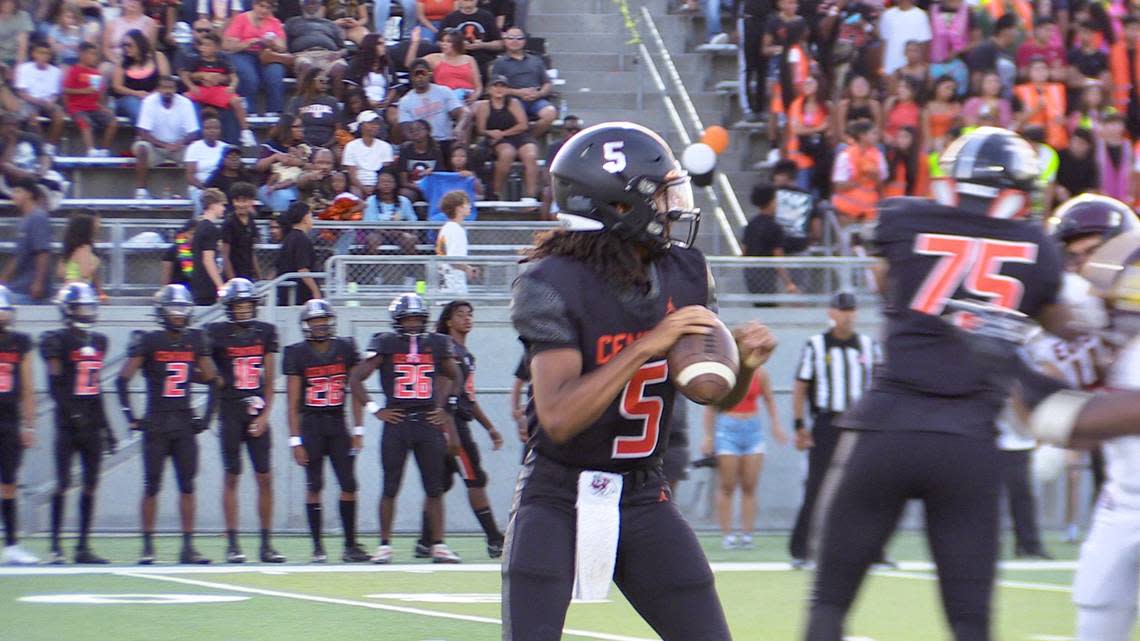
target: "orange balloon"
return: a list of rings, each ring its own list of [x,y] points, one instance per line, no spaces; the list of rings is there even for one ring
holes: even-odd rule
[[[717,125],[712,125],[705,129],[700,142],[702,142],[710,147],[718,154],[722,153],[728,148],[729,142],[729,135],[727,131],[724,127]]]

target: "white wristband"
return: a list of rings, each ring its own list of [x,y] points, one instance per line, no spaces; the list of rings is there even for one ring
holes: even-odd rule
[[[365,436],[365,428],[362,426],[355,426],[352,431],[353,436]]]
[[[299,436],[289,436],[289,445],[292,449],[292,447],[297,447],[302,445],[302,438]]]
[[[375,401],[370,400],[365,404],[365,409],[368,414],[374,415],[382,409]]]

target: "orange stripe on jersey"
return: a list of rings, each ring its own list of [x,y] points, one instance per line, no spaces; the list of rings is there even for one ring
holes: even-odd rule
[[[459,464],[459,472],[461,477],[465,480],[472,480],[476,478],[476,471],[465,449],[461,447],[456,459]]]

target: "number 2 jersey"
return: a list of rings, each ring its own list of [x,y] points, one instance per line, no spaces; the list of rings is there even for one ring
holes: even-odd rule
[[[673,247],[650,265],[650,289],[645,292],[619,292],[606,278],[579,260],[558,256],[541,259],[525,270],[515,283],[512,301],[512,321],[531,354],[553,349],[573,349],[581,352],[583,376],[607,364],[625,347],[656,326],[668,313],[690,305],[705,305],[715,309],[714,290],[705,259],[698,250]],[[675,389],[670,381],[665,353],[649,359],[609,405],[597,421],[563,445],[553,442],[539,424],[533,398],[526,413],[535,434],[531,442],[538,453],[568,466],[612,472],[620,472],[654,466],[666,448]]]
[[[142,369],[147,389],[147,415],[162,412],[191,412],[190,386],[198,370],[198,358],[211,356],[208,336],[199,329],[187,329],[175,335],[165,329],[135,334],[128,349],[128,357],[140,357],[144,359]]]
[[[92,424],[102,424],[106,422],[102,399],[101,375],[108,347],[108,340],[105,335],[95,332],[80,331],[64,328],[46,332],[40,335],[40,354],[45,361],[58,359],[64,388],[70,396],[69,406],[72,411],[80,414]],[[57,420],[72,419],[62,415],[62,408],[57,405]]]
[[[303,413],[327,413],[343,415],[348,385],[348,374],[360,359],[355,341],[350,337],[336,337],[328,340],[329,347],[323,352],[316,349],[312,341],[303,341],[286,347],[283,359],[283,371],[286,376],[301,376],[302,388],[302,398],[298,409]]]
[[[986,300],[1034,317],[1057,300],[1063,266],[1057,248],[1036,223],[986,217],[915,198],[896,198],[883,202],[874,236],[875,250],[887,262],[888,272],[884,303],[885,327],[885,362],[874,374],[871,391],[837,423],[851,429],[934,431],[985,439],[995,438],[995,420],[1005,402],[1006,392],[992,377],[984,362],[973,358],[966,337],[942,317],[948,299]]]
[[[23,333],[8,331],[0,331],[0,424],[16,423],[16,419],[19,414],[19,403],[23,386],[32,382],[22,380],[21,369],[21,362],[32,348],[32,342],[29,336]]]
[[[279,348],[276,326],[258,321],[252,321],[243,324],[227,322],[210,323],[205,329],[210,339],[213,359],[225,383],[221,399],[239,399],[251,396],[263,396],[267,377],[264,368],[265,355],[278,352]]]
[[[375,355],[384,355],[379,371],[382,388],[386,398],[386,407],[408,410],[428,411],[438,407],[435,398],[439,365],[445,360],[453,358],[453,343],[450,337],[436,333],[428,333],[418,336],[407,336],[389,332],[375,334],[371,339],[365,358],[371,358]]]

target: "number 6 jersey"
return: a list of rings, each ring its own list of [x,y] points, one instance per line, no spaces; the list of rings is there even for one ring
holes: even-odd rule
[[[840,426],[856,429],[935,431],[986,439],[995,438],[995,421],[1008,392],[991,377],[985,362],[974,358],[963,334],[942,317],[949,299],[969,299],[991,302],[1035,317],[1047,306],[1057,302],[1062,266],[1057,247],[1036,222],[993,218],[965,212],[918,198],[895,198],[882,204],[874,236],[875,250],[887,262],[888,274],[884,295],[885,335],[885,364],[875,372],[871,389],[860,403],[841,418]]]
[[[142,357],[144,361],[142,368],[147,388],[147,416],[158,412],[191,412],[190,386],[197,369],[197,361],[200,356],[210,356],[209,338],[199,329],[187,329],[177,335],[164,330],[157,330],[133,335],[128,351],[129,358]]]
[[[375,334],[371,339],[365,358],[371,358],[376,355],[384,355],[379,371],[382,388],[386,398],[385,407],[409,410],[431,410],[436,408],[435,396],[438,367],[443,360],[454,358],[451,337],[436,333],[428,333],[414,337],[389,332]]]

